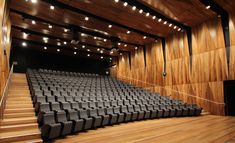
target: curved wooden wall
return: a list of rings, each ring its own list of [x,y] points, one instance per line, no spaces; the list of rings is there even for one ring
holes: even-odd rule
[[[147,46],[146,58],[147,60],[147,67],[144,66],[143,54],[143,50],[141,49],[132,53],[132,59],[131,57],[132,67],[130,71],[128,56],[124,56],[120,57],[119,64],[116,69],[111,69],[117,72],[116,76],[121,79],[131,83],[162,94],[163,95],[169,95],[176,99],[180,99],[190,103],[197,103],[205,109],[213,114],[224,115],[223,80],[229,79],[226,58],[226,51],[225,47],[222,27],[220,18],[213,18],[197,26],[192,28],[192,46],[193,50],[192,61],[192,70],[190,70],[188,43],[186,33],[176,33],[166,38],[166,69],[167,75],[164,79],[162,75],[163,71],[163,53],[162,46],[160,42]],[[231,17],[230,26],[231,34],[230,34],[232,46],[231,47],[231,54],[230,73],[231,79],[235,79],[235,36],[234,28],[235,16]]]

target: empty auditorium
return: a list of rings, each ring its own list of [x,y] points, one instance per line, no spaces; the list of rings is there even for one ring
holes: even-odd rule
[[[0,0],[0,105],[0,143],[235,143],[235,0]]]

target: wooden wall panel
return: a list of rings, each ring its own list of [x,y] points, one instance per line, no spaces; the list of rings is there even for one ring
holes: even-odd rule
[[[229,72],[230,78],[231,80],[235,80],[235,12],[234,14],[230,14],[229,31],[230,29],[230,45],[231,43],[230,52],[230,68]]]

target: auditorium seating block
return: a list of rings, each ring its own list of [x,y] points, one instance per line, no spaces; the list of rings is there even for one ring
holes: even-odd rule
[[[79,132],[85,130],[124,122],[128,122],[147,119],[151,119],[171,117],[199,116],[203,109],[194,104],[186,104],[179,100],[174,100],[167,96],[162,96],[157,93],[152,93],[141,88],[130,85],[118,80],[113,77],[101,75],[85,73],[70,72],[41,69],[37,70],[35,69],[27,69],[27,77],[33,102],[40,127],[41,127],[42,137],[44,140],[48,140]]]

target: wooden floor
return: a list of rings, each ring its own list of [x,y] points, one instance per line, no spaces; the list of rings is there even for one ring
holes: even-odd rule
[[[120,125],[109,126],[104,128],[99,128],[95,130],[90,130],[86,132],[80,133],[76,135],[72,135],[68,136],[63,139],[58,139],[54,142],[59,143],[95,143],[235,143],[235,117],[228,117],[209,115],[203,115],[199,117],[172,118],[164,119],[160,119],[141,121],[120,124]]]
[[[37,118],[36,119],[35,113],[31,99],[29,88],[27,82],[26,75],[24,74],[20,74],[14,73],[12,77],[11,87],[10,85],[9,93],[7,97],[6,108],[4,112],[4,118],[0,123],[0,143],[20,142],[24,143],[28,142],[33,143],[38,143],[42,142],[40,129],[39,131],[38,127]]]

